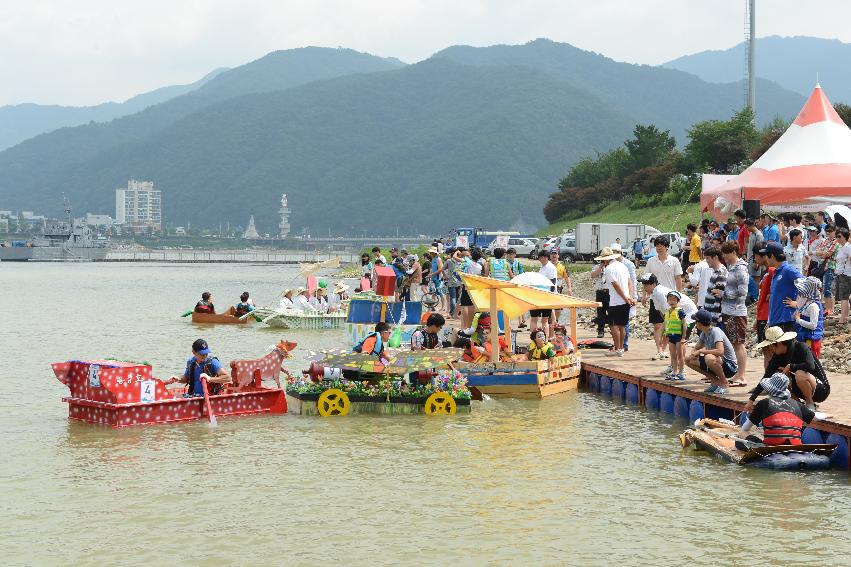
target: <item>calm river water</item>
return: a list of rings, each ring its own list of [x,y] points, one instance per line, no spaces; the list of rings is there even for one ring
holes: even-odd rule
[[[0,560],[4,565],[374,565],[378,564],[535,565],[848,565],[851,548],[851,489],[847,473],[773,473],[724,464],[704,454],[681,450],[676,437],[685,424],[587,393],[575,392],[540,401],[500,400],[474,404],[472,415],[443,418],[351,416],[337,420],[295,416],[224,418],[215,429],[204,423],[112,429],[70,422],[60,398],[68,391],[53,377],[49,363],[74,358],[109,357],[150,361],[158,378],[181,371],[193,339],[204,336],[222,360],[259,357],[282,336],[300,343],[291,370],[301,370],[306,348],[340,345],[343,332],[282,332],[253,327],[196,327],[180,316],[205,288],[213,291],[218,306],[234,302],[245,288],[263,305],[292,283],[293,268],[242,265],[26,264],[1,263],[0,268],[0,358],[3,364],[0,398]]]

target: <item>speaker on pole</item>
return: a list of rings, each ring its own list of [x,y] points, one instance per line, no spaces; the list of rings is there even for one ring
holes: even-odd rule
[[[746,218],[752,218],[757,219],[760,215],[760,200],[751,200],[747,199],[743,201],[743,208],[746,214]]]

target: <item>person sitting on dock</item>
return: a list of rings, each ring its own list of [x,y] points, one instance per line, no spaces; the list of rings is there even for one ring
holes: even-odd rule
[[[194,310],[196,313],[215,314],[215,310],[212,298],[211,292],[206,291],[202,293],[200,301],[196,303]]]
[[[367,335],[366,337],[353,347],[352,351],[377,356],[385,365],[389,360],[385,347],[390,338],[392,331],[391,326],[385,322],[380,322],[375,325],[375,330]]]
[[[527,359],[533,361],[545,360],[556,357],[557,355],[555,348],[547,339],[545,333],[541,328],[532,333],[532,341],[527,350]]]
[[[814,357],[812,352],[806,344],[797,340],[797,334],[794,330],[785,332],[778,325],[765,329],[765,340],[755,345],[755,349],[766,349],[771,357],[765,370],[764,378],[770,376],[776,372],[794,375],[794,380],[791,384],[792,395],[797,399],[803,399],[809,409],[815,411],[817,403],[823,402],[829,395],[830,387],[826,374],[818,359]],[[753,402],[762,391],[759,385],[752,392],[746,411],[753,406]]]
[[[458,337],[452,347],[463,349],[462,361],[474,363],[487,362],[488,358],[484,350],[480,347],[472,343],[468,337]]]
[[[280,309],[294,309],[294,304],[292,296],[293,294],[293,290],[288,288],[284,290],[281,296],[280,305]]]
[[[163,382],[167,385],[179,382],[188,384],[187,397],[203,396],[202,378],[207,380],[209,384],[209,395],[216,395],[224,388],[222,384],[230,381],[230,377],[216,357],[210,356],[210,350],[207,342],[203,339],[197,339],[192,345],[193,356],[188,359],[182,376],[173,376]]]
[[[427,350],[439,348],[442,345],[438,334],[445,324],[445,319],[440,313],[433,313],[428,316],[425,328],[419,328],[412,333],[411,340],[411,350]]]
[[[235,307],[235,314],[238,316],[242,316],[252,311],[255,309],[248,292],[244,291],[240,296],[240,301]]]
[[[749,410],[748,417],[741,428],[742,435],[746,435],[755,425],[762,425],[765,438],[761,440],[753,436],[748,436],[747,440],[761,442],[769,446],[784,445],[802,445],[801,438],[804,424],[819,418],[813,410],[792,399],[789,389],[790,382],[788,376],[779,371],[762,379],[757,386],[769,396],[761,400]]]
[[[729,384],[728,379],[736,375],[737,369],[735,352],[731,343],[722,330],[714,325],[713,315],[705,310],[698,310],[694,317],[696,327],[699,332],[698,341],[685,359],[686,366],[698,372],[710,380],[710,385],[703,391],[707,393],[724,394],[728,393]]]

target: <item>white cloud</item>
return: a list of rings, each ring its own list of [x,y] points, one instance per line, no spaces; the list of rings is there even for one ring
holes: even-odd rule
[[[92,104],[108,100],[120,100],[163,85],[192,82],[216,67],[239,65],[271,51],[308,45],[341,46],[415,62],[451,44],[484,45],[499,43],[522,43],[538,37],[562,41],[623,61],[657,64],[687,53],[729,47],[742,40],[745,0],[361,0],[356,2],[335,0],[224,1],[214,0],[151,0],[135,4],[105,0],[65,1],[29,0],[0,0],[0,104],[27,102],[74,104]],[[817,6],[797,0],[758,0],[757,35],[810,35],[851,41],[851,30],[845,24],[851,15],[851,3],[839,0],[819,2]]]

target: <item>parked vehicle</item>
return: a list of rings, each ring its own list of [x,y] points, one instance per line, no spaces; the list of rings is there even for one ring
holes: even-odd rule
[[[642,238],[650,234],[659,234],[658,230],[650,226],[642,224],[619,224],[597,223],[579,223],[576,228],[575,235],[575,253],[578,258],[589,260],[598,254],[601,249],[615,243],[619,243],[623,250],[637,238]]]
[[[518,256],[526,256],[530,257],[536,245],[534,239],[512,237],[508,239],[508,244],[506,248],[514,248],[516,251]],[[496,247],[496,238],[488,246],[486,250],[491,255]]]
[[[507,236],[510,238],[525,238],[525,236],[518,232],[504,231],[486,231],[481,228],[458,228],[453,231],[453,237],[457,242],[459,237],[466,240],[467,247],[477,246],[485,250],[498,236]]]
[[[556,236],[541,238],[536,245],[534,250],[529,254],[529,259],[537,259],[540,254],[548,252],[549,248],[560,237]]]

